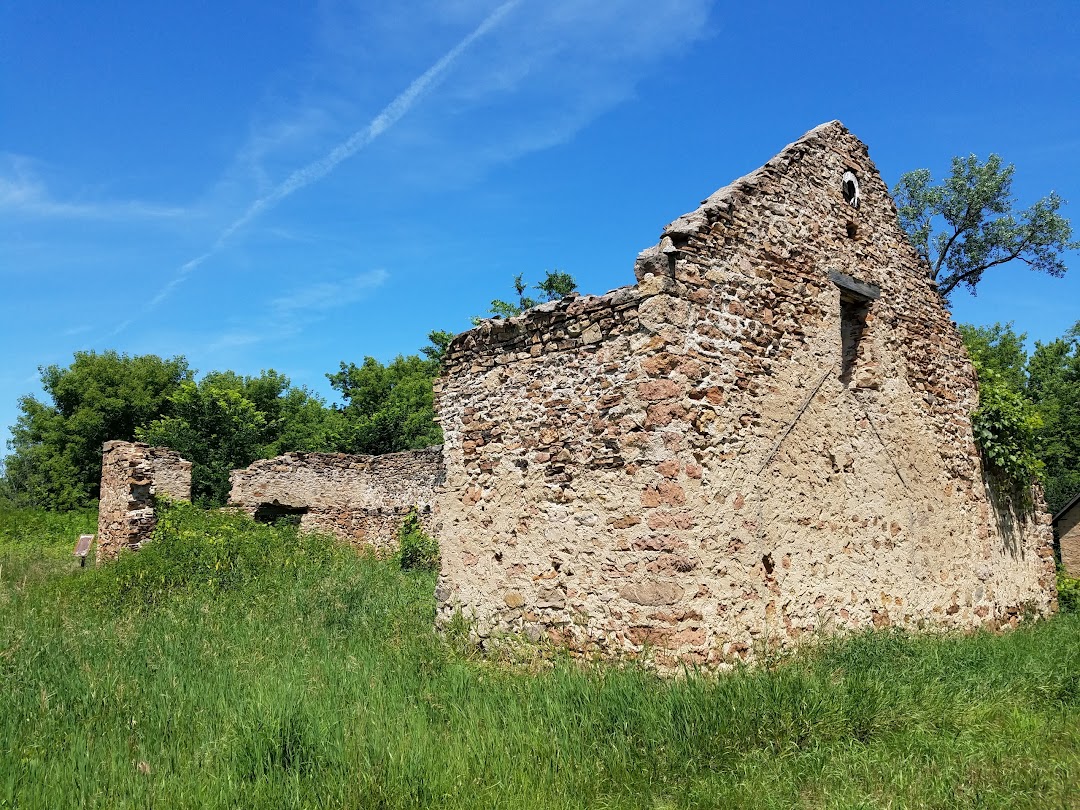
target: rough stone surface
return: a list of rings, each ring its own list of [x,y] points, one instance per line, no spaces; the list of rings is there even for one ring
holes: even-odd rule
[[[1040,498],[1026,515],[995,502],[973,440],[969,415],[978,400],[975,377],[960,337],[929,277],[898,226],[895,207],[864,146],[837,121],[818,127],[756,171],[719,191],[665,229],[658,245],[641,253],[635,268],[637,284],[600,296],[575,297],[536,308],[515,319],[485,322],[452,342],[435,398],[445,436],[446,481],[434,505],[443,562],[437,592],[440,622],[458,610],[475,619],[478,638],[505,632],[548,637],[584,653],[616,656],[652,647],[660,664],[715,663],[748,656],[762,644],[790,645],[810,633],[875,626],[999,627],[1055,609],[1052,532]],[[881,293],[868,301],[837,285],[836,273]],[[859,179],[859,208],[845,201],[841,180],[849,170]]]
[[[100,492],[98,536],[96,558],[98,562],[114,559],[122,549],[135,549],[148,540],[156,524],[154,495],[164,495],[175,500],[191,500],[191,464],[169,449],[135,442],[111,441],[103,444],[102,473]]]
[[[1059,548],[1060,562],[1070,577],[1080,577],[1080,495],[1054,517],[1054,528]]]
[[[340,454],[294,453],[256,462],[244,469],[232,471],[229,505],[241,509],[256,518],[269,521],[290,515],[298,517],[301,529],[328,532],[358,545],[369,545],[381,550],[396,548],[398,528],[410,510],[416,508],[427,531],[432,532],[431,516],[435,489],[443,481],[442,449],[434,447],[423,450],[374,456]]]

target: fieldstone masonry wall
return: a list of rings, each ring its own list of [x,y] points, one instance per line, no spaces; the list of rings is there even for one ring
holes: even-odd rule
[[[435,489],[443,481],[442,449],[435,447],[423,450],[374,456],[337,454],[291,453],[271,459],[258,461],[247,468],[231,473],[230,506],[240,508],[257,519],[271,520],[290,515],[298,516],[301,529],[328,532],[359,545],[370,545],[380,549],[390,549],[396,546],[398,529],[410,509],[417,508],[427,531],[432,532],[432,507]]]
[[[550,638],[584,652],[618,655],[653,647],[660,663],[713,663],[751,655],[758,643],[788,644],[819,630],[883,626],[996,627],[1055,609],[1052,537],[1043,505],[1022,516],[995,502],[985,480],[968,417],[977,402],[977,384],[962,342],[931,280],[898,226],[895,208],[863,144],[836,121],[813,130],[760,169],[710,196],[697,210],[674,221],[636,263],[636,284],[599,297],[577,297],[536,308],[513,320],[487,322],[453,341],[436,397],[445,438],[446,483],[436,500],[436,528],[444,556],[437,594],[441,621],[459,610],[474,618],[480,639],[505,631]]]
[[[1055,516],[1055,528],[1060,556],[1060,563],[1070,577],[1080,577],[1080,495]]]
[[[165,495],[175,500],[191,500],[191,464],[169,449],[135,442],[111,441],[103,445],[102,470],[96,560],[100,562],[114,559],[122,549],[136,549],[149,538],[156,524],[153,499],[155,495]]]

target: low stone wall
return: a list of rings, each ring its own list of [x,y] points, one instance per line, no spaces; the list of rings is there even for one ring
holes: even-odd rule
[[[135,442],[111,441],[103,445],[96,558],[98,562],[114,559],[122,549],[136,549],[149,539],[156,525],[154,496],[164,495],[175,500],[190,500],[192,465],[170,449]]]
[[[245,511],[256,519],[271,522],[280,518],[295,517],[303,530],[328,532],[357,545],[369,545],[381,550],[391,550],[396,546],[398,527],[411,509],[417,509],[426,530],[433,533],[432,506],[435,490],[443,480],[442,448],[435,448],[373,456],[309,453],[291,453],[271,459],[258,461],[246,468],[232,472],[229,506]]]

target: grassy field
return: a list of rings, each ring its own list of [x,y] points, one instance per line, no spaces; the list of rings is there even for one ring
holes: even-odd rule
[[[533,664],[478,659],[460,642],[433,632],[433,576],[357,555],[331,541],[186,508],[168,510],[155,544],[104,569],[79,569],[70,552],[77,534],[95,529],[93,513],[53,516],[0,509],[0,808],[402,807],[624,808],[1036,808],[1080,807],[1080,616],[1064,615],[1006,635],[931,638],[872,632],[761,669],[660,680],[638,666],[592,667],[556,658]]]

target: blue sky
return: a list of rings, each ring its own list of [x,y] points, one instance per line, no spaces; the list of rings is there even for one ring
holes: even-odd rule
[[[496,297],[508,297],[515,273],[537,281],[548,268],[572,272],[584,292],[600,293],[631,282],[634,255],[656,241],[663,226],[819,123],[839,117],[865,143],[890,186],[906,170],[925,166],[941,176],[953,154],[997,152],[1018,167],[1013,191],[1024,207],[1053,189],[1073,203],[1065,211],[1080,225],[1080,47],[1080,11],[1075,2],[725,3],[701,0],[450,0],[140,3],[38,1],[0,4],[0,442],[17,415],[17,396],[38,391],[38,365],[69,362],[77,349],[185,355],[198,371],[276,369],[323,395],[338,362],[416,352],[432,328],[460,331]],[[1080,255],[1071,253],[1071,273],[1060,281],[1008,266],[988,275],[977,297],[956,295],[955,319],[979,324],[1011,320],[1034,340],[1057,337],[1080,318]]]

